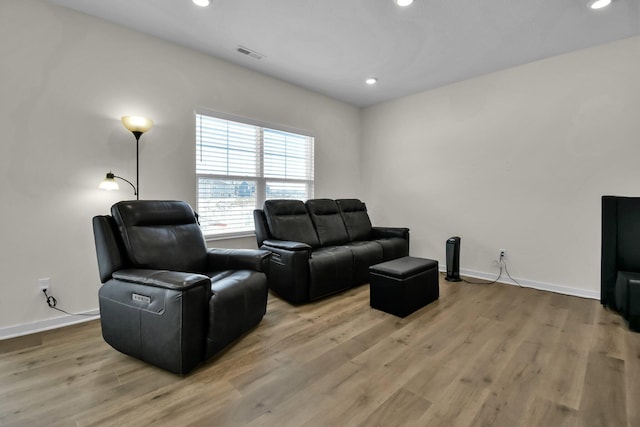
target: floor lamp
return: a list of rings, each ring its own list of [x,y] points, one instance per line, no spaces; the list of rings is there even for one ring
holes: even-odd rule
[[[139,140],[143,133],[147,132],[153,126],[153,120],[144,117],[136,116],[123,116],[121,120],[126,129],[132,132],[136,140],[136,183],[135,185],[128,180],[112,173],[111,171],[106,174],[106,178],[100,183],[99,188],[106,190],[118,190],[119,186],[115,178],[121,179],[131,185],[138,201],[139,199]]]

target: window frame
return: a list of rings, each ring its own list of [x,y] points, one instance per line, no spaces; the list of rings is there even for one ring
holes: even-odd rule
[[[200,107],[194,110],[195,148],[196,152],[194,158],[195,162],[196,188],[196,211],[201,212],[200,199],[200,178],[231,181],[255,181],[255,204],[254,209],[261,209],[267,197],[267,182],[305,184],[308,199],[313,198],[315,189],[315,136],[311,132],[290,127],[270,123],[235,115],[215,111]],[[232,122],[258,127],[260,135],[258,142],[256,172],[256,176],[199,173],[197,163],[199,142],[198,119],[199,115]],[[309,165],[309,173],[310,179],[286,178],[272,178],[264,176],[264,162],[265,154],[264,129],[289,133],[311,139],[308,149],[307,158]],[[255,226],[249,231],[236,231],[225,233],[220,232],[215,233],[203,231],[207,241],[249,237],[255,236]]]

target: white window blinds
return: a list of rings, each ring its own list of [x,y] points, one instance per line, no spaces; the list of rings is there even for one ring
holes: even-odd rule
[[[308,135],[274,128],[246,120],[233,118],[223,115],[218,116],[197,112],[196,117],[196,163],[197,185],[197,207],[203,232],[208,236],[224,237],[250,234],[254,232],[253,209],[260,208],[265,199],[282,198],[306,200],[313,197],[314,175],[313,166],[314,138]]]

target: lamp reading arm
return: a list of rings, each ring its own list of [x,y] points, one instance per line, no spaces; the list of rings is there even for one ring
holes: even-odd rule
[[[136,188],[133,184],[133,183],[128,180],[124,178],[119,176],[114,175],[113,174],[114,178],[118,178],[128,183],[133,188],[134,194],[134,195],[138,196],[138,193]]]

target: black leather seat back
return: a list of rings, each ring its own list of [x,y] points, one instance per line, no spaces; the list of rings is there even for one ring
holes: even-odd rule
[[[269,232],[267,220],[263,210],[261,209],[254,209],[253,214],[257,244],[258,247],[261,247],[264,241],[270,239],[271,237]]]
[[[108,215],[98,215],[92,219],[100,278],[103,284],[112,277],[113,272],[126,267],[126,260],[122,255],[124,251],[117,226],[112,216]]]
[[[602,196],[601,285],[601,303],[619,312],[627,322],[630,330],[640,332],[640,244],[640,197],[630,197]]]
[[[372,226],[370,219],[368,215],[365,203],[364,203],[357,199],[338,199],[336,202],[338,206],[348,233],[350,241],[357,241],[368,240],[371,238]]]
[[[320,243],[312,222],[304,203],[299,200],[267,200],[264,204],[264,211],[271,235],[274,239],[288,241],[292,241],[305,243],[314,248],[320,247]]]
[[[617,266],[619,271],[634,272],[640,272],[640,198],[625,198],[621,197],[617,199],[618,204],[617,209]]]
[[[119,229],[131,266],[139,268],[158,269],[187,272],[201,272],[205,270],[207,246],[201,230],[196,220],[195,213],[187,203],[180,201],[158,201],[138,200],[121,202],[112,206],[111,213]]]
[[[322,246],[340,245],[349,242],[349,237],[337,204],[335,200],[327,199],[310,199],[305,204],[316,230],[319,239]]]

